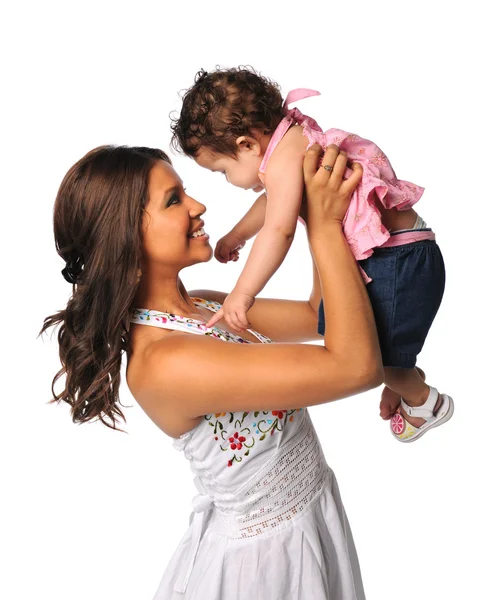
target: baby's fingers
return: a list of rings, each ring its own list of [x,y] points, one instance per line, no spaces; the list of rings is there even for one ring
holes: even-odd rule
[[[232,316],[231,321],[231,325],[236,331],[241,332],[249,328],[250,324],[246,317],[247,316],[240,312],[235,312]]]
[[[206,326],[210,328],[214,326],[216,323],[224,317],[224,309],[220,308],[210,319],[206,324]]]
[[[224,245],[219,243],[218,243],[215,250],[214,255],[216,259],[217,260],[222,263],[226,263],[228,260],[224,249]]]

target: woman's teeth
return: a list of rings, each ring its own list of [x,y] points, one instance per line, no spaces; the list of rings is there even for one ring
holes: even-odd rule
[[[195,238],[198,237],[205,235],[205,232],[203,228],[200,229],[196,231],[192,234],[191,233],[191,237]]]

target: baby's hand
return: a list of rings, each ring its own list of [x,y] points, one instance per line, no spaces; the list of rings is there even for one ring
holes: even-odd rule
[[[221,309],[207,322],[207,327],[211,327],[223,317],[230,327],[236,331],[240,332],[251,327],[246,314],[253,305],[256,298],[252,296],[234,290],[226,298]]]
[[[239,250],[242,249],[246,242],[235,233],[231,231],[220,239],[217,243],[214,254],[215,258],[222,263],[226,263],[229,261],[237,261],[239,257]]]

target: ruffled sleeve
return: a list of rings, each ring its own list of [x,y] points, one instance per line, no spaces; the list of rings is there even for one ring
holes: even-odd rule
[[[409,182],[398,179],[387,157],[375,143],[338,129],[332,129],[325,132],[327,145],[334,143],[347,152],[349,159],[359,163],[363,168],[363,177],[352,198],[349,209],[344,222],[344,231],[357,260],[369,257],[373,252],[373,248],[380,246],[388,240],[390,236],[389,231],[383,226],[380,212],[376,205],[376,197],[386,209],[408,210],[421,198],[424,188]],[[347,170],[347,176],[351,175],[351,170]]]
[[[397,179],[396,175],[387,157],[375,143],[338,129],[332,129],[326,132],[327,143],[335,143],[346,151],[351,159],[361,164],[367,174],[367,184],[369,188],[377,188],[376,192],[379,199],[386,209],[396,208],[398,210],[406,210],[412,207],[420,198],[424,192],[424,188],[407,181]]]

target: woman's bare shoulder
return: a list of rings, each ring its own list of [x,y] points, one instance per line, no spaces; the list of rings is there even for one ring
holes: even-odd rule
[[[198,424],[199,419],[179,410],[175,402],[171,402],[169,397],[171,378],[168,378],[164,372],[167,368],[167,358],[177,347],[176,338],[187,338],[187,333],[170,330],[160,330],[164,335],[132,352],[128,360],[126,375],[127,385],[133,397],[150,419],[165,433],[173,438],[177,438],[184,433],[194,428]]]

